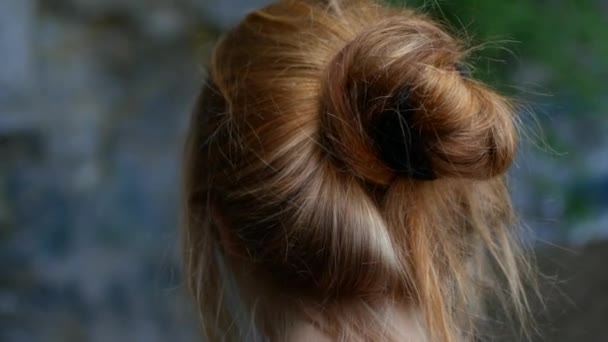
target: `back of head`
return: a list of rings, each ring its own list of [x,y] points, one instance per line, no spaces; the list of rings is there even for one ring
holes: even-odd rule
[[[243,321],[231,300],[242,303],[245,316],[266,337],[283,341],[298,321],[309,322],[335,340],[404,340],[396,327],[401,324],[385,303],[409,312],[420,312],[425,337],[433,341],[469,340],[475,335],[484,293],[495,285],[492,269],[498,269],[506,278],[510,300],[521,315],[525,310],[520,267],[525,264],[518,252],[508,195],[502,176],[514,158],[517,142],[512,108],[508,100],[463,72],[466,47],[432,19],[410,10],[389,8],[373,1],[285,0],[251,13],[219,42],[213,53],[208,80],[195,111],[187,147],[184,171],[185,265],[189,282],[201,311],[205,332],[210,339],[247,340],[248,329],[234,322]],[[224,295],[232,277],[237,286],[233,294]]]

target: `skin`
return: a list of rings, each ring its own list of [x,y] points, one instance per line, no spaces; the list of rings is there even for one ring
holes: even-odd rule
[[[425,335],[424,330],[420,322],[419,315],[414,309],[396,306],[387,305],[386,309],[387,315],[387,325],[393,325],[396,329],[397,336],[396,340],[406,342],[425,342],[429,340]],[[295,323],[289,341],[293,342],[334,342],[334,340],[315,327],[311,324],[303,321],[299,321]]]

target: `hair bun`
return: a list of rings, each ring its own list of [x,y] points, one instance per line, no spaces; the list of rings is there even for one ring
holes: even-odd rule
[[[446,177],[485,179],[504,173],[514,158],[517,142],[511,106],[507,100],[480,83],[469,78],[467,71],[460,62],[462,56],[460,44],[435,24],[420,17],[405,18],[395,17],[365,29],[343,47],[328,66],[323,91],[322,135],[333,158],[354,174],[373,184],[389,184],[396,177],[409,177],[424,180]]]

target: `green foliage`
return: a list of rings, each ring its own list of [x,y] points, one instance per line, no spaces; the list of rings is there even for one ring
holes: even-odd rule
[[[419,7],[441,20],[445,19],[458,31],[464,31],[469,36],[474,36],[473,44],[496,42],[477,54],[480,59],[488,61],[506,61],[507,68],[499,68],[503,72],[491,74],[489,70],[498,68],[486,68],[476,60],[472,61],[479,67],[476,76],[503,84],[509,82],[508,77],[512,71],[524,64],[542,72],[541,80],[534,79],[530,82],[542,82],[531,86],[548,87],[553,95],[564,97],[563,102],[573,102],[581,114],[591,114],[600,112],[607,108],[602,96],[608,89],[604,80],[608,78],[608,8],[602,8],[598,0],[556,0],[548,1],[512,0],[452,0],[448,1],[400,0],[390,0],[393,4]]]

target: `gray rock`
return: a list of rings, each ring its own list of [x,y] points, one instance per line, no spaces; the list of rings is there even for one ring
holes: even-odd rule
[[[224,29],[231,27],[247,13],[252,10],[259,8],[272,2],[271,0],[206,0],[198,2],[202,12],[206,14],[205,18],[219,28]]]
[[[6,96],[15,96],[16,93],[23,95],[32,84],[33,63],[35,12],[35,2],[32,0],[3,0],[0,4],[0,51],[2,51],[0,71],[0,107],[4,101],[7,101]]]

